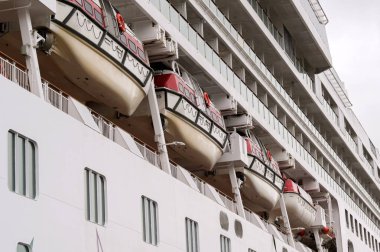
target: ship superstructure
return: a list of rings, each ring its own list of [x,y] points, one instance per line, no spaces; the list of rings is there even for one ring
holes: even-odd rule
[[[380,182],[379,153],[354,114],[343,83],[332,66],[325,28],[328,20],[318,0],[240,0],[236,1],[220,0],[7,0],[0,2],[0,77],[1,100],[0,147],[2,158],[0,174],[0,196],[4,213],[0,219],[3,251],[185,251],[189,252],[208,251],[380,251]]]

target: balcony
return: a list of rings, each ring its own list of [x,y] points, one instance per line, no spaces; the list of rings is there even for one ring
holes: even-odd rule
[[[279,22],[283,22],[283,23],[291,33],[295,41],[302,41],[302,43],[298,43],[299,49],[303,54],[305,58],[312,67],[315,69],[317,74],[331,67],[331,56],[329,51],[325,28],[324,24],[320,22],[315,13],[315,11],[309,1],[303,0],[280,0],[269,6],[268,3],[268,8],[279,16]],[[242,1],[247,1],[257,13],[260,13],[260,9],[256,0],[239,0]],[[262,4],[266,4],[267,1],[261,1]]]
[[[277,119],[245,84],[224,62],[218,55],[177,11],[174,7],[169,4],[166,0],[161,0],[159,1],[152,1],[152,3],[179,31],[186,39],[214,68],[227,82],[228,85],[233,88],[241,97],[240,101],[244,101],[255,110],[257,107],[259,112],[265,109],[269,112],[264,115],[265,119],[272,118],[279,123]],[[354,179],[355,177],[350,171],[341,159],[318,131],[313,124],[296,104],[262,62],[250,48],[248,45],[244,46],[245,43],[237,32],[231,32],[232,36],[236,36],[237,41],[241,41],[241,43],[251,56],[251,59],[267,78],[298,116],[311,131],[319,141],[330,156],[336,163],[348,176],[350,178]],[[329,106],[328,106],[332,119],[337,124],[337,119],[336,115]],[[284,129],[290,134],[286,128]]]

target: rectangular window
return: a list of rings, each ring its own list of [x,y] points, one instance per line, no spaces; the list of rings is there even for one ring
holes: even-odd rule
[[[156,202],[144,196],[142,196],[142,206],[143,228],[143,240],[147,243],[154,245],[158,244],[159,235],[158,237],[158,207]]]
[[[37,189],[37,144],[32,140],[16,132],[10,130],[8,133],[8,179],[9,189],[14,192],[32,199],[36,199]]]
[[[102,25],[103,25],[103,19],[102,15],[99,11],[95,9],[94,12],[95,10],[95,17],[98,22]]]
[[[367,244],[367,235],[366,228],[364,228],[364,232],[365,244]]]
[[[370,249],[371,247],[371,235],[368,231],[368,243]]]
[[[120,39],[124,45],[127,45],[127,40],[125,34],[121,34],[120,37]]]
[[[137,48],[135,44],[135,43],[128,39],[129,47],[132,52],[136,53],[137,52]]]
[[[358,231],[358,223],[356,218],[355,221],[355,231],[357,236],[359,236]]]
[[[350,213],[350,222],[351,226],[351,230],[354,234],[354,226],[353,221],[353,217]]]
[[[349,223],[348,212],[349,211],[345,210],[346,224],[346,225],[349,230]]]
[[[145,56],[144,51],[140,48],[138,48],[138,53],[140,58],[144,61],[145,61]]]
[[[198,227],[198,223],[195,221],[188,218],[185,219],[186,225],[186,236],[187,252],[198,252],[199,250],[199,244]]]
[[[93,8],[91,4],[89,2],[85,1],[84,4],[85,9],[88,13],[92,15],[93,13]]]
[[[220,242],[221,252],[231,252],[231,245],[230,238],[226,237],[222,235],[220,235]]]
[[[362,230],[362,226],[359,222],[359,227],[360,237],[363,242],[363,235]]]
[[[375,247],[373,234],[372,236],[371,234],[372,244],[373,251],[375,251]]]
[[[85,179],[86,186],[85,184],[86,194],[86,220],[96,223],[100,225],[105,225],[106,219],[106,180],[104,176],[87,168],[85,170]]]

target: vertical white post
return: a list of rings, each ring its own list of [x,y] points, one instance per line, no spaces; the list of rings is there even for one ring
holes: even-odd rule
[[[229,176],[232,188],[232,191],[234,195],[234,200],[236,201],[237,205],[237,207],[238,215],[244,218],[245,220],[245,215],[244,208],[241,196],[237,179],[235,170],[233,165],[232,164],[228,171],[229,172]]]
[[[332,205],[331,196],[329,193],[327,200],[328,207],[329,217],[329,225],[331,228],[333,224],[333,220]]]
[[[313,232],[314,235],[317,248],[317,251],[319,252],[323,252],[322,246],[321,244],[321,240],[319,234],[318,229],[314,229]]]
[[[280,206],[283,219],[284,223],[284,227],[286,228],[288,239],[289,245],[295,248],[295,245],[293,237],[289,220],[286,208],[285,202],[283,196],[282,192],[280,198]]]
[[[155,133],[155,141],[157,144],[158,148],[158,152],[162,169],[169,174],[171,174],[169,161],[167,149],[164,135],[163,128],[161,122],[160,114],[158,106],[156,94],[154,85],[151,85],[151,87],[148,92],[148,96],[149,106],[153,123],[153,125]]]
[[[30,84],[31,92],[40,97],[43,98],[42,84],[36,49],[35,48],[36,39],[34,35],[29,10],[28,8],[22,8],[17,11],[18,15],[19,22],[22,40],[23,46],[25,50],[26,61],[26,65],[28,70],[28,75]]]

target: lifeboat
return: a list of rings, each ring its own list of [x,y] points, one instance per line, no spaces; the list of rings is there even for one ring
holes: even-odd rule
[[[265,148],[263,144],[254,136],[250,136],[245,139],[246,140],[249,163],[248,167],[244,167],[244,182],[241,188],[241,192],[246,205],[250,205],[252,209],[268,211],[272,210],[276,205],[279,200],[284,184],[277,162],[272,157],[269,150]]]
[[[219,110],[215,107],[207,93],[202,91],[196,81],[181,67],[176,62],[172,62],[172,70],[165,70],[159,71],[154,74],[154,82],[156,86],[156,91],[160,112],[164,122],[165,133],[168,143],[170,140],[184,142],[185,146],[168,146],[171,152],[175,152],[180,157],[174,158],[176,162],[191,170],[211,170],[223,153],[227,142],[227,133],[225,129],[224,120]]]
[[[42,57],[42,61],[48,58],[52,60],[55,64],[64,74],[64,78],[94,98],[88,101],[103,104],[128,116],[132,115],[147,93],[152,84],[153,72],[148,64],[148,60],[141,43],[125,23],[120,13],[106,0],[57,0],[57,13],[51,21],[47,37],[51,40],[52,46],[49,51],[50,56]]]
[[[292,180],[290,179],[286,179],[285,184],[283,191],[283,195],[291,227],[294,228],[307,228],[311,226],[314,222],[316,217],[316,213],[317,211],[313,204],[311,196]],[[280,215],[280,207],[278,204],[274,210],[274,215]]]
[[[240,187],[241,194],[244,206],[245,206],[257,213],[269,213],[276,205],[279,200],[281,192],[285,183],[282,178],[276,162],[271,156],[269,150],[267,150],[261,142],[247,130],[243,132],[238,131],[231,133],[231,141],[232,147],[239,148],[246,148],[246,150],[241,149],[241,156],[248,156],[248,162],[234,164],[236,176],[242,183]],[[229,166],[229,161],[224,162],[223,157],[221,161],[217,166],[215,172],[201,173],[197,174],[203,179],[229,196],[233,198],[233,190],[228,172],[225,172],[225,168]],[[237,134],[244,139],[243,146],[241,141],[235,141]],[[217,169],[221,169],[220,173]]]

